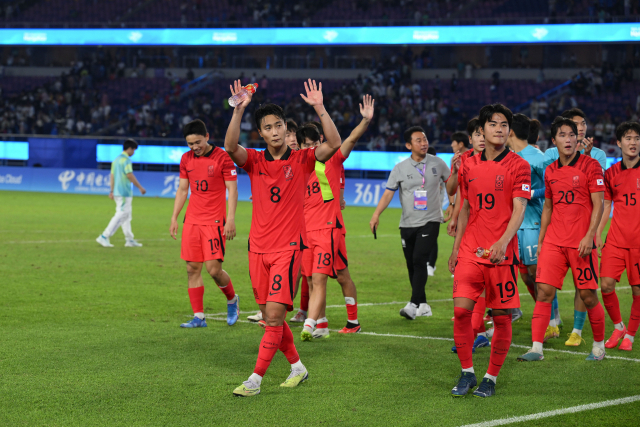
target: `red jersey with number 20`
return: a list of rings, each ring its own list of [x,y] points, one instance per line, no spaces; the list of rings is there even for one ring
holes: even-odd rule
[[[604,198],[614,203],[612,222],[605,243],[621,248],[640,248],[640,159],[631,169],[627,169],[623,162],[619,162],[607,169],[604,176],[605,182]]]
[[[191,150],[182,155],[180,166],[180,178],[189,180],[191,193],[184,222],[188,224],[207,225],[223,225],[226,218],[226,190],[225,181],[237,181],[236,167],[227,153],[220,148],[214,146],[212,150],[206,155],[196,157]]]
[[[267,149],[263,151],[259,151],[252,149],[246,149],[248,157],[246,163],[240,167],[248,173],[250,178],[253,201],[252,222],[249,237],[249,251],[256,253],[271,253],[303,249],[303,237],[306,236],[304,218],[304,199],[307,183],[304,179],[315,169],[315,148],[303,149],[294,152],[288,146],[281,159],[275,160]]]
[[[311,174],[307,183],[304,202],[304,210],[306,229],[308,231],[331,228],[344,228],[343,220],[340,208],[340,186],[342,171],[342,166],[346,158],[339,149],[324,165],[324,172],[331,190],[333,196],[333,200],[325,201],[322,194],[322,191],[318,177],[315,171]],[[321,167],[322,163],[318,162],[315,167]]]
[[[480,247],[488,249],[500,239],[506,230],[513,213],[513,199],[519,197],[530,200],[531,194],[530,187],[531,183],[530,166],[526,161],[516,154],[505,148],[503,152],[492,161],[486,159],[484,150],[480,155],[476,155],[466,158],[462,165],[461,196],[468,201],[470,206],[470,214],[466,229],[463,235],[458,257],[473,260],[478,263],[493,264],[487,259],[476,257],[476,250]],[[516,236],[508,244],[505,254],[506,258],[502,265],[518,264],[518,242]]]
[[[559,159],[548,166],[545,171],[545,198],[552,199],[553,205],[551,220],[543,240],[560,247],[578,248],[581,240],[585,237],[589,227],[593,206],[590,193],[601,192],[605,190],[601,165],[594,159],[578,152],[573,160],[567,166],[562,166]]]

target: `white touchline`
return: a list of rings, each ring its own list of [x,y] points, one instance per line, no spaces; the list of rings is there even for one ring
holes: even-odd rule
[[[465,425],[461,427],[490,427],[522,422],[532,421],[555,416],[580,412],[612,406],[627,404],[640,401],[640,395],[636,395],[629,397],[582,405],[566,408],[538,413],[529,415],[506,418],[474,424]]]
[[[38,244],[61,243],[88,243],[95,242],[95,238],[90,240],[52,240],[18,241],[6,241],[4,242],[0,241],[0,244]],[[171,241],[174,239],[168,238],[146,239],[139,238],[140,239],[135,239],[142,242],[157,241]],[[180,238],[176,239],[180,241]]]

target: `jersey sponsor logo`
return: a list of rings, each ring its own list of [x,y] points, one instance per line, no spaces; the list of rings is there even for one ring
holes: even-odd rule
[[[407,177],[408,179],[412,179],[412,175],[408,174]]]
[[[597,179],[597,185],[604,185],[604,183],[603,179]]]
[[[236,176],[237,175],[237,171],[234,169],[230,171],[230,173],[232,176]]]
[[[296,242],[292,242],[291,241],[290,246],[295,246],[298,244]]]
[[[469,182],[471,182],[477,179],[478,178],[472,178],[474,179],[469,179]]]
[[[209,165],[208,168],[208,175],[209,177],[213,177],[214,175],[214,167],[213,165]]]
[[[573,187],[576,188],[580,187],[580,181],[579,176],[574,176],[573,179]]]
[[[523,184],[522,186],[522,190],[525,191],[530,191],[530,186],[526,184]]]
[[[619,184],[615,184],[614,188],[615,186],[616,188],[621,185],[622,185],[622,183],[617,183]],[[638,187],[640,190],[640,180],[638,180],[638,183],[637,183],[639,187]]]
[[[291,166],[289,165],[284,165],[283,168],[284,174],[287,181],[291,180],[293,177],[293,171]]]
[[[192,172],[196,169],[190,169],[192,170],[187,170],[188,174],[190,172]]]
[[[266,175],[268,174],[261,172],[263,171],[259,171],[259,175]]]
[[[496,176],[495,185],[495,190],[498,191],[502,191],[504,188],[504,175],[498,175]]]

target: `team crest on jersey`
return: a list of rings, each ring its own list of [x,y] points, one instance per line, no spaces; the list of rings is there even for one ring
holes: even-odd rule
[[[209,177],[213,177],[214,175],[214,167],[215,166],[212,165],[208,166],[208,175]]]
[[[285,179],[288,181],[292,179],[293,177],[293,171],[291,166],[289,165],[284,165],[283,168],[285,176]]]
[[[498,175],[496,176],[495,185],[495,190],[498,191],[502,191],[504,188],[504,175]]]
[[[574,176],[573,179],[573,187],[576,188],[580,187],[580,183],[579,176]]]

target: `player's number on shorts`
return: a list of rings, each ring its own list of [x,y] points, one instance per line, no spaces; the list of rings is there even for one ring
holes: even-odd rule
[[[281,199],[280,192],[280,188],[278,187],[273,187],[270,189],[271,197],[270,195],[270,200],[274,203],[278,203]]]
[[[208,182],[205,180],[197,180],[195,181],[196,185],[196,191],[201,191],[205,192],[208,191]]]
[[[515,282],[509,281],[503,285],[502,283],[498,283],[497,285],[499,289],[500,295],[501,300],[505,298],[505,292],[506,294],[506,298],[508,299],[514,297],[516,292],[516,287],[514,283]]]
[[[324,253],[326,254],[319,253],[318,256],[318,261],[317,268],[321,268],[321,264],[325,266],[329,266],[331,263],[331,254],[329,253]]]
[[[275,275],[273,279],[274,281],[271,287],[273,291],[278,291],[280,290],[282,285],[281,286],[282,276],[280,275]]]
[[[623,194],[623,196],[625,199],[625,205],[628,206],[635,206],[637,202],[635,196],[635,194],[631,193],[633,194]]]
[[[317,182],[313,182],[313,183],[310,187],[308,184],[307,188],[309,197],[313,193],[319,193],[320,191],[319,183]]]
[[[211,248],[211,252],[212,254],[216,253],[219,249],[220,247],[220,243],[218,239],[209,239],[210,246]]]
[[[528,250],[530,259],[533,259],[537,257],[537,249],[538,245],[535,245],[531,246],[531,245],[526,247]],[[533,247],[533,251],[532,249]]]
[[[633,264],[636,266],[639,276],[640,274],[640,263]]]
[[[577,280],[580,281],[584,280],[589,281],[593,280],[594,277],[591,268],[587,268],[581,269],[583,268],[577,268],[579,274]]]
[[[494,209],[493,208],[495,204],[495,198],[493,194],[489,193],[488,193],[483,196],[483,195],[484,194],[481,193],[477,194],[479,206],[479,209],[483,209],[483,207],[488,210]],[[483,199],[484,201],[484,207],[483,204]]]
[[[560,195],[560,196],[559,202],[563,202],[563,198],[566,204],[572,204],[574,201],[575,197],[573,191],[570,190],[565,193],[564,191],[559,191]]]

